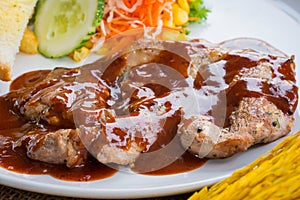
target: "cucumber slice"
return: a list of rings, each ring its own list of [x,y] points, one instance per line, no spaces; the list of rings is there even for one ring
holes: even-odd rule
[[[34,30],[39,42],[39,52],[49,58],[56,58],[67,55],[84,45],[89,39],[91,34],[95,33],[95,28],[100,24],[102,17],[104,6],[104,0],[39,0],[37,7],[34,25]]]

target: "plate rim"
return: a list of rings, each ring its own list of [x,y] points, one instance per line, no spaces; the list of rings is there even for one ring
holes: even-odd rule
[[[40,183],[37,177],[41,176],[45,178],[45,175],[32,175],[22,174],[10,171],[0,167],[0,184],[3,185],[23,190],[45,194],[52,195],[69,197],[92,198],[104,198],[117,199],[121,197],[124,198],[136,198],[159,197],[180,194],[197,190],[202,187],[211,185],[217,182],[226,178],[231,175],[233,171],[227,171],[223,175],[212,178],[205,180],[200,180],[188,183],[179,184],[176,188],[173,185],[164,187],[160,186],[149,188],[139,188],[134,190],[126,188],[114,188],[107,190],[108,189],[94,188],[80,187],[80,184],[85,184],[85,182],[77,182],[72,187],[72,184],[68,185],[58,185],[54,183]],[[269,2],[273,5],[277,6],[277,9],[282,9],[276,5],[279,1],[266,0],[265,2]],[[272,143],[274,146],[287,136],[286,136]],[[288,15],[287,11],[292,8],[288,7],[283,11]],[[297,108],[298,114],[298,119],[300,114],[300,107]],[[92,182],[88,182],[88,185],[92,185]],[[27,177],[34,177],[28,180]],[[297,84],[299,85],[299,80],[297,80]],[[172,174],[167,176],[173,176]],[[56,180],[59,182],[62,180]],[[256,2],[261,2],[257,0]]]

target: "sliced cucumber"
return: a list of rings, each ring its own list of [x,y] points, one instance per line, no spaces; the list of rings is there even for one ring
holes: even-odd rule
[[[95,33],[95,28],[100,24],[104,7],[104,0],[39,0],[37,7],[34,25],[34,30],[39,42],[39,52],[45,56],[51,58],[55,58],[67,55],[69,54],[78,48],[82,47],[89,39],[91,34]]]

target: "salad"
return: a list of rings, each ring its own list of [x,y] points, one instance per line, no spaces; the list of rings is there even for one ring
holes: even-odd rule
[[[92,0],[84,1],[76,0],[72,1],[50,0],[39,0],[35,10],[35,12],[31,21],[32,29],[27,29],[22,40],[20,50],[26,53],[40,53],[46,57],[51,58],[56,58],[64,56],[69,56],[75,61],[80,61],[86,58],[91,51],[100,52],[104,42],[108,39],[123,32],[136,29],[154,29],[154,35],[161,34],[162,30],[169,30],[164,34],[163,39],[170,40],[185,40],[189,32],[186,26],[190,23],[200,23],[205,20],[209,11],[205,6],[203,0],[104,0]]]

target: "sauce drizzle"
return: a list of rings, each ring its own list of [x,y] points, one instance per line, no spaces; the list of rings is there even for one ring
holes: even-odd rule
[[[253,51],[231,51],[215,62],[201,67],[193,79],[189,76],[189,69],[192,59],[189,53],[195,51],[193,47],[206,48],[206,46],[194,40],[195,46],[188,43],[167,43],[165,48],[173,51],[162,50],[152,59],[143,62],[136,66],[131,66],[130,71],[126,67],[126,57],[121,56],[106,67],[105,62],[101,61],[85,66],[85,71],[80,68],[71,69],[57,68],[53,71],[47,70],[42,70],[25,73],[14,81],[11,85],[9,94],[0,97],[0,166],[6,169],[21,173],[32,174],[47,174],[59,179],[70,181],[89,181],[107,178],[113,175],[118,171],[99,162],[91,155],[79,166],[72,168],[59,164],[50,164],[31,160],[26,155],[26,149],[23,144],[18,144],[18,139],[34,130],[45,132],[63,128],[76,129],[75,122],[89,126],[102,126],[102,122],[105,121],[106,135],[114,145],[121,149],[129,150],[132,141],[137,142],[143,153],[152,152],[165,146],[176,137],[177,129],[181,119],[184,115],[184,106],[177,105],[174,100],[182,101],[189,96],[182,88],[191,87],[196,97],[209,97],[209,103],[201,110],[197,111],[199,115],[208,115],[213,118],[217,125],[225,128],[230,126],[229,117],[244,97],[263,97],[273,103],[286,115],[291,115],[295,112],[298,101],[298,89],[295,84],[294,62],[292,58],[288,59],[279,51],[257,40],[258,50],[267,50],[267,53],[274,53],[279,56],[272,56],[267,54],[262,57]],[[196,169],[205,163],[207,159],[201,159],[186,152],[170,165],[154,171],[144,173],[144,163],[147,163],[146,157],[142,157],[136,161],[133,171],[147,175],[163,175],[180,173]],[[52,92],[56,94],[51,100],[53,105],[46,115],[34,120],[23,118],[27,111],[24,105],[36,107],[40,96],[47,97],[48,92]],[[268,63],[272,65],[271,81],[253,77],[245,77],[237,79],[243,73],[263,63]],[[222,47],[234,49],[238,47],[238,39],[218,44]],[[156,107],[162,108],[165,112],[153,118],[145,118],[144,114],[152,114],[157,112]],[[244,39],[239,43],[255,46],[255,40],[248,41]],[[217,110],[224,110],[225,104],[225,115],[214,115],[211,113],[221,113]],[[129,124],[128,120],[135,120],[139,126]],[[157,160],[169,159],[162,154]],[[83,102],[77,101],[83,96],[87,100]],[[148,52],[156,52],[155,49],[147,48]],[[73,110],[78,115],[74,120]],[[86,146],[90,152],[95,151],[90,147]],[[181,149],[179,139],[176,144]],[[133,129],[138,131],[128,134]],[[149,128],[145,133],[144,126]],[[152,135],[158,135],[153,139]],[[51,87],[51,91],[46,90]],[[199,102],[203,104],[208,102]]]

